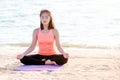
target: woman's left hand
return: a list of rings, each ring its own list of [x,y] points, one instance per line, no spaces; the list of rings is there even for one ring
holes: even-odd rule
[[[63,54],[64,58],[69,58],[69,54],[67,53],[65,53]]]

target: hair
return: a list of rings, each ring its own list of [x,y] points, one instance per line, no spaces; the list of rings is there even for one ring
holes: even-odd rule
[[[52,13],[48,10],[46,9],[42,9],[44,10],[41,10],[40,14],[40,18],[42,14],[46,12],[46,14],[47,12],[50,17],[50,20],[48,26],[48,30],[53,29],[54,29],[54,25],[53,20],[51,14]],[[40,27],[42,31],[44,28],[42,22],[40,20]]]

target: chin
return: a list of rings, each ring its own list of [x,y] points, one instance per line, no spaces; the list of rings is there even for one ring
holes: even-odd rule
[[[48,25],[48,23],[43,23],[43,25]]]

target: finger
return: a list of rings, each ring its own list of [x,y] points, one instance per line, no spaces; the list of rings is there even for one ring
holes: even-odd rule
[[[18,59],[19,57],[20,56],[15,57]]]
[[[19,57],[16,58],[19,59]]]

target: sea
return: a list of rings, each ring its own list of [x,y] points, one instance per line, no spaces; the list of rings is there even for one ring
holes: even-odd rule
[[[54,24],[55,24],[55,28],[59,31],[60,38],[60,42],[62,46],[67,47],[86,48],[119,48],[120,50],[120,0],[0,0],[0,45],[19,46],[27,46],[31,44],[32,40],[32,36],[33,30],[40,27],[40,18],[39,14],[42,9],[47,9],[51,11]]]

